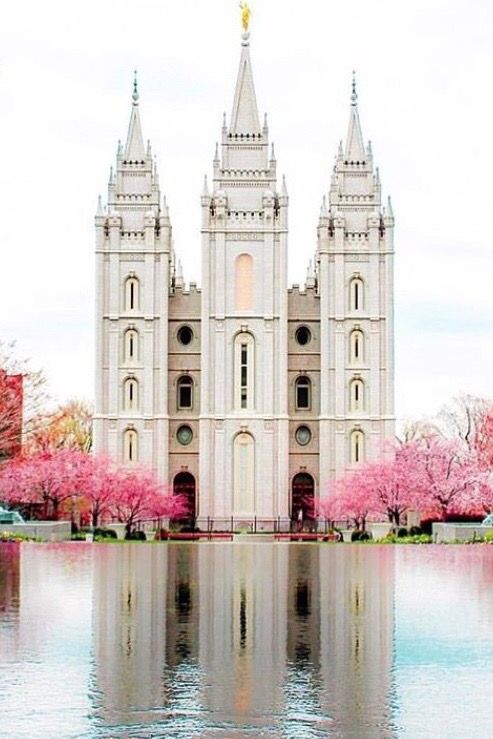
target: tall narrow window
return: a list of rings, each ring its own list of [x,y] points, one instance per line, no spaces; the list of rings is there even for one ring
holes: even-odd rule
[[[359,311],[363,310],[364,306],[364,287],[363,282],[360,278],[356,277],[351,280],[350,285],[350,307],[351,311]]]
[[[303,375],[296,380],[295,389],[295,404],[297,410],[306,409],[310,409],[311,405],[311,382],[309,378]]]
[[[241,344],[241,389],[240,387],[241,395],[241,408],[246,410],[248,399],[248,344]]]
[[[177,388],[177,404],[178,410],[191,410],[193,407],[193,381],[191,377],[187,376],[179,377]]]
[[[355,412],[364,410],[364,386],[363,381],[359,379],[356,379],[351,382],[350,389],[350,407],[352,412]]]
[[[127,429],[124,433],[123,443],[124,445],[124,461],[129,463],[136,462],[138,458],[138,437],[137,432],[133,429]]]
[[[137,380],[133,378],[130,378],[125,381],[124,386],[124,409],[128,411],[137,410],[139,402],[138,393],[139,388]]]
[[[135,277],[129,277],[125,283],[125,307],[127,311],[133,311],[139,309],[139,280]]]
[[[254,339],[251,334],[244,332],[236,336],[234,345],[235,377],[234,404],[235,408],[241,410],[252,410],[254,407],[254,387],[255,369],[254,365],[255,355],[254,349],[255,349]]]
[[[364,436],[363,432],[359,430],[356,430],[351,433],[350,444],[351,463],[356,464],[362,462],[364,459]]]
[[[364,337],[363,332],[358,329],[351,332],[350,339],[350,362],[353,364],[361,364],[364,360]]]
[[[247,254],[241,254],[236,258],[235,267],[235,305],[236,311],[251,311],[253,308],[253,259],[251,255]]]
[[[134,329],[129,329],[125,334],[125,360],[128,362],[137,361],[138,357],[138,332]]]
[[[255,508],[255,463],[254,454],[255,450],[253,437],[247,433],[242,433],[237,435],[234,441],[234,511],[235,515],[253,515]]]

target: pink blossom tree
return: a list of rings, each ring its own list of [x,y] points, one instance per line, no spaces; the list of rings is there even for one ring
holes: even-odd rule
[[[41,453],[28,457],[21,458],[8,463],[2,468],[0,480],[0,488],[2,495],[10,504],[26,506],[31,509],[41,507],[43,517],[58,520],[63,505],[68,501],[77,497],[80,493],[81,480],[84,474],[84,469],[87,464],[87,456],[81,452],[70,450],[62,450],[55,453]]]
[[[187,508],[184,496],[174,495],[167,490],[163,486],[151,472],[141,468],[119,470],[117,474],[117,488],[115,492],[115,501],[112,507],[112,513],[121,523],[125,523],[127,536],[131,534],[136,525],[146,520],[181,516],[185,515]]]
[[[480,469],[476,455],[457,442],[437,437],[422,439],[419,445],[419,464],[420,468],[418,492],[419,496],[419,506],[421,510],[426,510],[445,519],[451,512],[462,513],[470,513],[475,506],[478,498],[478,490],[484,479]]]
[[[87,457],[88,462],[80,481],[81,506],[89,515],[91,526],[95,528],[111,519],[112,510],[118,500],[121,476],[112,462],[104,456]]]

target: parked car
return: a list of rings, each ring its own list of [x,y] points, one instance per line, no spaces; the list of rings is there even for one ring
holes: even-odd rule
[[[482,526],[493,526],[493,514],[489,514],[481,523]]]
[[[25,523],[23,518],[17,511],[13,511],[7,510],[1,507],[0,508],[0,524],[12,524]]]

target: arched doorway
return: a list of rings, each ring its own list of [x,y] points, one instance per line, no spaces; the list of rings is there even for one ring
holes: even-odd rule
[[[174,494],[183,496],[186,500],[187,504],[187,512],[184,517],[179,519],[180,524],[193,526],[196,518],[196,482],[194,476],[188,472],[180,472],[175,477],[173,483],[173,490]]]
[[[314,504],[315,502],[315,486],[313,477],[309,474],[304,472],[295,475],[292,482],[291,519],[293,523],[312,521],[315,516]]]

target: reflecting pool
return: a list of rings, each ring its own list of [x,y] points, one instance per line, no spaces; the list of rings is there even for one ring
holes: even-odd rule
[[[491,735],[491,709],[493,705],[493,546],[436,547],[245,543],[164,543],[112,545],[0,545],[0,736],[56,739],[102,737],[259,737],[295,739],[326,737],[485,737]]]

